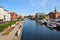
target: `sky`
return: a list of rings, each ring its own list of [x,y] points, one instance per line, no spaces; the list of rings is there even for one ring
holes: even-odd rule
[[[56,6],[57,11],[60,11],[60,0],[0,0],[0,6],[2,6],[2,7],[10,12],[15,12],[19,15],[33,15],[37,13],[45,12],[47,14],[52,11],[54,11],[54,10]]]

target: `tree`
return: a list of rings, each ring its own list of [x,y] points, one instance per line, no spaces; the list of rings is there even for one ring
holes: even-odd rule
[[[44,18],[45,20],[45,14],[43,13],[41,13],[39,19],[43,20]]]
[[[27,18],[31,19],[32,17],[30,14]]]

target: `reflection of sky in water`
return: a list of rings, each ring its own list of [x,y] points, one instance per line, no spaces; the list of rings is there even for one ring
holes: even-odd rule
[[[36,21],[32,20],[26,20],[24,26],[22,38],[22,40],[60,40],[60,32],[55,30],[56,29],[53,30],[39,24],[40,23],[36,23]]]

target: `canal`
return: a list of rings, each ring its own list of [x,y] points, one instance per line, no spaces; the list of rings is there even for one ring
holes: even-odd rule
[[[22,36],[21,40],[60,40],[60,31],[53,29],[51,29],[45,26],[40,25],[39,23],[34,20],[30,20],[28,19],[26,20],[25,21],[25,22],[23,30]]]

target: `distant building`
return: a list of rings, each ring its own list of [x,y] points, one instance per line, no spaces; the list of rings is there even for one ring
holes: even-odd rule
[[[21,15],[21,18],[24,19],[24,15]]]
[[[51,12],[48,14],[50,19],[56,19],[60,18],[60,12],[57,11],[55,7],[55,9],[54,12]]]
[[[9,12],[2,7],[0,7],[0,21],[11,21],[11,17],[10,14],[7,13]]]
[[[48,13],[46,16],[45,14],[45,19],[48,20],[50,19]]]
[[[38,19],[45,19],[45,13],[43,12],[39,13],[36,13],[35,17],[36,16],[35,18]]]
[[[9,12],[9,13],[11,16],[11,20],[17,20],[17,18],[20,17],[16,14],[18,13],[13,12]]]
[[[40,13],[36,13],[35,18],[38,19],[40,18]]]
[[[32,18],[35,19],[35,15],[32,15]]]

